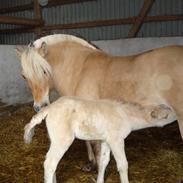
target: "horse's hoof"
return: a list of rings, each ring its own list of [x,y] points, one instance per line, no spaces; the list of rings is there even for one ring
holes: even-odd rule
[[[90,162],[86,164],[82,169],[82,171],[87,172],[96,171],[96,166],[92,164],[94,163]]]
[[[183,183],[183,179],[182,179],[180,183]]]

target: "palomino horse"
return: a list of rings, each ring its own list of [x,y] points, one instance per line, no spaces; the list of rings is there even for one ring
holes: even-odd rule
[[[138,55],[117,57],[109,55],[101,50],[96,48],[84,40],[71,35],[57,34],[59,35],[52,35],[40,38],[33,43],[33,46],[29,46],[23,50],[17,49],[17,54],[21,60],[22,70],[22,74],[26,79],[32,91],[34,99],[34,107],[36,111],[49,102],[49,92],[51,89],[55,89],[62,95],[78,96],[83,98],[92,99],[98,99],[103,98],[120,100],[122,99],[130,102],[134,102],[142,104],[156,105],[163,104],[170,106],[175,112],[178,122],[180,131],[183,138],[183,99],[182,95],[183,91],[183,46],[171,46],[152,50]],[[90,161],[96,162],[90,143],[87,143]],[[168,123],[173,122],[175,118],[166,122]]]

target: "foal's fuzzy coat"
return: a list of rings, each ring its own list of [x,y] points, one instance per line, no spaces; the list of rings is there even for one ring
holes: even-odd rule
[[[47,154],[44,165],[45,173],[45,183],[49,183],[56,182],[56,178],[54,175],[58,162],[71,145],[75,138],[86,140],[102,140],[102,146],[101,155],[99,163],[99,172],[97,180],[97,183],[104,183],[104,173],[107,165],[110,159],[110,150],[111,150],[116,161],[118,170],[120,175],[120,179],[122,183],[128,183],[128,161],[127,163],[124,147],[124,140],[131,131],[143,128],[155,126],[161,126],[165,125],[168,118],[172,115],[173,111],[165,105],[153,106],[148,106],[144,107],[137,104],[129,103],[123,103],[106,100],[97,101],[80,99],[75,97],[62,97],[55,102],[44,108],[36,115],[32,119],[30,123],[25,126],[25,132],[24,137],[26,144],[31,142],[35,125],[40,124],[42,120],[46,118],[46,124],[51,142],[50,148]]]

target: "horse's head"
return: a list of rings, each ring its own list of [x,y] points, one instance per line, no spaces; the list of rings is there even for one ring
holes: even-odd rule
[[[41,108],[41,107],[45,106],[49,104],[49,91],[51,86],[52,72],[51,67],[45,58],[47,54],[47,47],[46,43],[43,42],[40,48],[36,48],[33,46],[28,46],[27,48],[23,49],[17,48],[16,51],[18,57],[20,58],[21,62],[22,70],[22,74],[23,78],[25,78],[32,92],[32,93],[34,100],[34,108],[37,113]]]

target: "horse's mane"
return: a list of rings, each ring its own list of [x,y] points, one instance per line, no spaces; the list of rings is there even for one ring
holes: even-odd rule
[[[24,61],[22,62],[23,74],[28,78],[32,80],[37,79],[41,80],[45,78],[46,76],[50,76],[52,75],[52,71],[51,67],[47,61],[34,49],[36,48],[40,48],[43,42],[44,42],[48,45],[52,45],[60,42],[69,41],[75,42],[87,47],[94,49],[98,49],[86,41],[85,40],[72,35],[62,34],[54,34],[56,35],[51,35],[40,38],[33,42],[33,45],[29,45],[22,55],[24,57],[23,59]]]
[[[52,45],[60,42],[69,41],[75,42],[87,47],[94,49],[96,49],[96,47],[89,43],[85,40],[81,38],[71,35],[67,34],[53,34],[55,35],[50,35],[42,37],[43,38],[37,39],[38,40],[34,41],[33,45],[37,48],[40,48],[42,43],[44,42],[49,45]]]
[[[32,80],[36,79],[41,80],[52,75],[52,71],[51,67],[47,61],[40,55],[39,56],[38,52],[34,50],[36,49],[33,47],[29,47],[28,45],[28,47],[24,52],[22,55],[22,57],[23,61],[21,62],[23,71],[23,75],[28,78]]]

